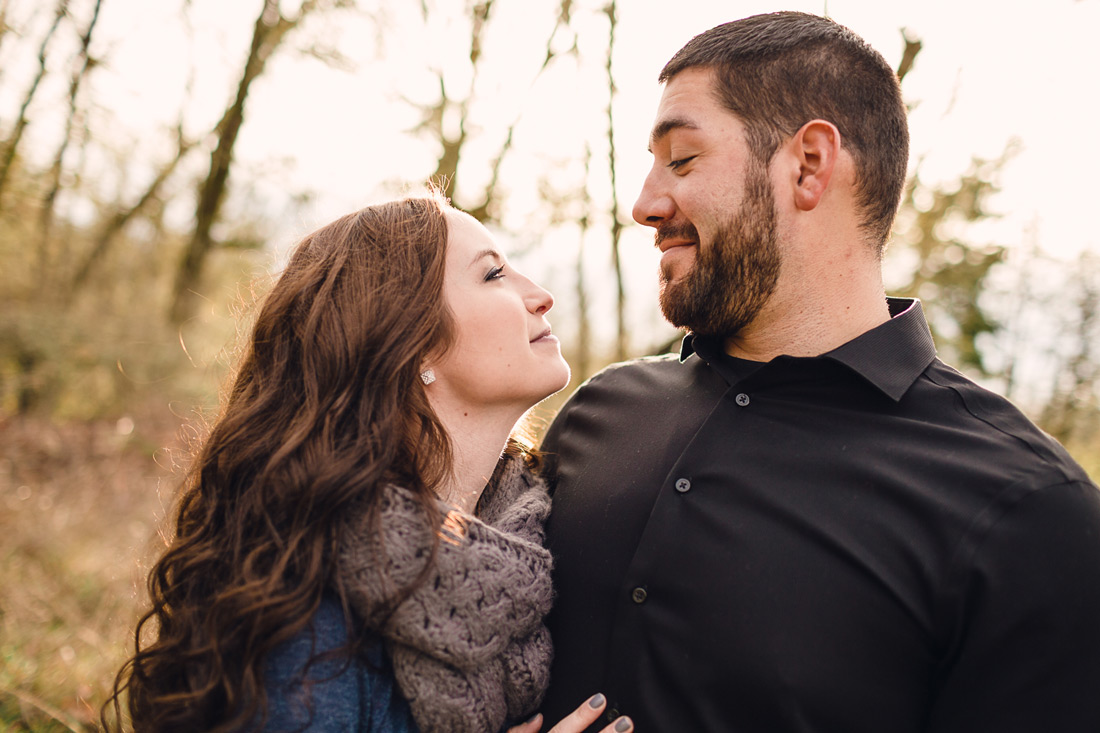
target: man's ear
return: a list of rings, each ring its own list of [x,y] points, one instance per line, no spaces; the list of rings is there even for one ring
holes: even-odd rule
[[[796,168],[792,173],[797,173],[797,180],[793,181],[794,202],[798,209],[805,211],[813,210],[820,202],[832,178],[841,149],[841,136],[836,126],[829,122],[821,119],[815,119],[804,124],[788,143]]]

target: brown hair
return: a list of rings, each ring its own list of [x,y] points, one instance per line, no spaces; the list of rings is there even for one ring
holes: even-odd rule
[[[352,507],[367,507],[368,521],[377,522],[377,496],[389,481],[419,492],[427,516],[437,516],[431,491],[451,465],[450,443],[427,398],[419,378],[422,361],[447,349],[453,338],[453,324],[442,295],[447,228],[445,199],[431,195],[372,206],[338,220],[304,238],[265,301],[223,409],[183,485],[174,538],[148,576],[152,607],[138,623],[134,654],[119,673],[101,718],[105,726],[109,707],[119,716],[122,692],[136,731],[234,730],[254,725],[266,715],[262,665],[268,652],[306,627],[327,589],[337,595],[349,619],[346,595],[333,568],[343,518]],[[357,624],[348,624],[348,657],[364,649],[368,635]],[[156,639],[143,647],[141,630],[153,623]]]
[[[858,202],[864,212],[863,227],[882,249],[890,232],[906,178],[909,142],[906,111],[897,77],[881,55],[850,30],[824,17],[789,11],[754,16],[720,25],[692,38],[663,68],[658,78],[662,84],[687,68],[710,68],[716,72],[718,99],[746,124],[749,148],[762,162],[769,162],[783,140],[796,133],[807,121],[820,118],[834,123],[841,132],[842,142],[856,160]]]

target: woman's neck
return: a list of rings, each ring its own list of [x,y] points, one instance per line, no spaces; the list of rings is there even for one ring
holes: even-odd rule
[[[453,460],[450,473],[436,490],[441,499],[472,515],[484,489],[495,469],[510,434],[519,418],[513,411],[469,410],[441,410],[437,408],[436,412],[450,438]]]

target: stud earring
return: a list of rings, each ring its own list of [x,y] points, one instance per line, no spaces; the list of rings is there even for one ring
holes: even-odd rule
[[[424,385],[428,385],[432,383],[436,380],[436,377],[433,369],[429,368],[420,373],[420,377]]]

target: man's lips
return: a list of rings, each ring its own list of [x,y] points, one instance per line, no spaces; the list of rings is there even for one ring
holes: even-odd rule
[[[655,229],[655,246],[663,253],[676,247],[691,246],[699,244],[700,238],[696,228],[685,221],[678,222],[664,222]]]
[[[692,246],[697,244],[696,240],[686,239],[669,238],[667,239],[659,239],[655,244],[659,250],[663,253],[675,247],[688,246]]]

